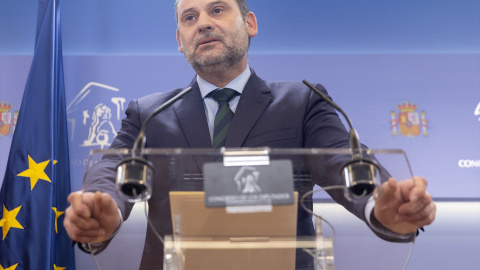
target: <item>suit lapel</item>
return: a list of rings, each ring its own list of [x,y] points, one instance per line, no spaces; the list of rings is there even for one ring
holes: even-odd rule
[[[181,102],[174,105],[174,109],[190,148],[211,148],[212,144],[206,118],[204,106],[198,85],[195,79],[192,82],[192,91],[184,96]]]
[[[236,109],[225,144],[226,147],[242,147],[247,136],[266,108],[271,102],[272,98],[270,90],[262,80],[252,70],[252,74],[245,87],[242,94]]]

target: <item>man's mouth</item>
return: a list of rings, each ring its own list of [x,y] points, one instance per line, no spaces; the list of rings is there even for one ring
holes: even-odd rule
[[[200,41],[199,46],[202,45],[206,45],[220,40],[217,39],[212,37],[213,38],[208,38],[201,40],[201,43]]]

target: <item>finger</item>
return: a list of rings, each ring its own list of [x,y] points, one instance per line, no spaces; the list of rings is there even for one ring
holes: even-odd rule
[[[108,194],[107,193],[103,193],[100,197],[100,205],[102,209],[102,211],[106,213],[107,214],[114,214],[118,213],[118,208],[117,204],[113,198]]]
[[[417,221],[416,224],[420,227],[427,226],[425,225],[430,225],[435,220],[436,212],[436,205],[432,200],[431,206],[430,204],[430,209],[431,209],[430,213],[425,219]]]
[[[382,184],[382,194],[388,195],[390,194],[394,194],[396,189],[397,189],[397,185],[396,181],[392,178],[391,177],[388,181]]]
[[[391,198],[395,193],[397,189],[397,183],[394,178],[390,178],[388,181],[382,184],[380,189],[380,193],[377,200],[391,200],[388,198]]]
[[[86,230],[95,229],[99,228],[99,224],[97,220],[91,218],[87,218],[87,219],[75,214],[70,206],[66,211],[65,216],[65,220],[73,224],[80,229]]]
[[[70,194],[67,199],[71,205],[72,209],[75,214],[84,218],[89,218],[91,215],[90,209],[82,202],[83,193],[81,192],[76,192]]]
[[[68,197],[67,196],[67,201],[71,204],[73,204],[73,202],[76,197],[77,196],[81,195],[82,192],[80,191],[76,191],[78,192],[74,192],[70,193]]]
[[[90,229],[86,230],[78,227],[71,219],[65,219],[64,222],[64,226],[66,230],[69,237],[73,240],[79,242],[90,242],[100,238],[104,238],[105,233],[103,229],[102,228]]]
[[[81,231],[80,233],[76,233],[76,232],[71,230],[70,232],[66,231],[68,232],[68,236],[73,240],[77,242],[86,243],[93,243],[100,242],[105,238],[103,233],[100,233],[100,231],[90,231],[92,232]]]
[[[409,198],[409,200],[414,202],[423,198],[424,196],[425,198],[426,192],[427,182],[425,178],[416,176],[413,178],[414,182],[414,186],[410,193]]]
[[[84,192],[82,196],[82,203],[86,205],[92,212],[95,204],[95,193],[89,192]]]
[[[99,219],[102,217],[104,209],[103,208],[102,195],[103,194],[99,191],[95,192],[95,193],[93,201],[94,201],[93,216],[99,218]]]
[[[79,228],[74,226],[73,224],[67,224],[69,223],[65,224],[66,228],[68,225],[69,229],[65,231],[67,231],[67,233],[72,240],[79,242],[88,242],[93,241],[100,238],[103,238],[105,234],[104,230],[100,228],[99,229],[91,230],[83,230]]]
[[[414,179],[407,179],[409,180],[405,180],[401,181],[398,183],[401,196],[403,202],[407,202],[410,201],[410,197],[412,189],[415,187],[415,183]]]
[[[428,192],[424,192],[421,197],[417,197],[416,199],[412,201],[412,200],[406,203],[399,207],[399,214],[406,215],[414,215],[421,212],[422,211],[426,208],[433,202],[433,198],[431,196]]]
[[[117,204],[113,198],[107,193],[103,193],[98,199],[98,204],[101,209],[102,216],[100,217],[102,225],[106,231],[107,234],[113,233],[121,224],[121,217],[120,217]]]
[[[398,217],[398,221],[403,221],[415,224],[420,227],[431,224],[434,221],[436,213],[436,206],[434,202],[433,201],[429,204],[421,211],[412,215],[399,215]]]

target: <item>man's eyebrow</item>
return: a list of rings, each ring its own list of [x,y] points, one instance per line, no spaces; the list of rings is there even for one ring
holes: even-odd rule
[[[211,8],[217,5],[224,5],[228,7],[230,7],[229,3],[228,3],[224,1],[215,1],[207,4],[207,8]],[[181,17],[186,13],[192,12],[196,12],[198,10],[194,7],[193,7],[186,9],[182,11],[181,10],[180,17]]]
[[[182,11],[180,15],[181,18],[185,13],[188,13],[196,10],[196,9],[192,7],[192,8],[187,9]]]

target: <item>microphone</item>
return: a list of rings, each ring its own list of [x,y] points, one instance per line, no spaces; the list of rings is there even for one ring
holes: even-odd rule
[[[360,200],[371,194],[375,190],[375,186],[380,184],[380,168],[377,162],[369,158],[363,157],[362,150],[358,135],[346,113],[335,103],[327,96],[311,84],[305,80],[302,82],[319,95],[339,112],[343,115],[348,124],[350,132],[349,137],[350,146],[352,153],[352,158],[343,165],[341,172],[340,172],[345,181],[346,186],[345,193],[346,198],[350,200]]]
[[[129,202],[138,202],[148,200],[152,194],[152,185],[151,185],[154,173],[153,164],[142,156],[142,152],[145,147],[146,139],[145,131],[148,122],[156,115],[172,104],[193,89],[189,87],[164,103],[160,106],[146,118],[142,125],[139,133],[132,149],[132,156],[124,159],[117,164],[116,169],[116,189],[118,194],[124,199]]]

